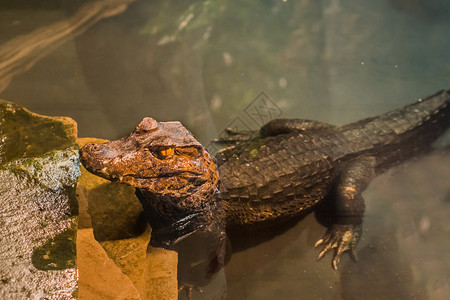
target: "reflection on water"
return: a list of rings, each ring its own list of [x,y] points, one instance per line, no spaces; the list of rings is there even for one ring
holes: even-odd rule
[[[102,20],[88,21],[90,29],[79,35],[69,33],[65,43],[53,48],[33,48],[36,43],[17,45],[17,49],[29,50],[32,62],[16,60],[14,77],[3,75],[1,97],[42,114],[71,116],[79,123],[79,136],[92,136],[112,139],[125,135],[146,115],[161,120],[180,120],[206,145],[263,90],[271,97],[286,117],[313,119],[335,124],[342,124],[396,108],[448,86],[450,77],[449,3],[444,0],[384,1],[328,0],[274,1],[226,1],[222,0],[190,1],[134,1],[115,2],[118,6],[117,15],[105,12]],[[450,294],[448,272],[448,200],[448,155],[439,155],[410,164],[377,179],[365,193],[367,211],[364,235],[360,245],[360,262],[354,264],[345,256],[340,272],[331,271],[328,261],[316,262],[312,243],[325,232],[313,216],[309,216],[282,234],[232,255],[224,273],[214,278],[202,293],[194,291],[195,297],[208,299],[226,289],[230,299],[289,298],[357,299],[369,295],[372,299],[390,295],[397,298],[447,298]],[[67,1],[52,1],[40,8],[32,1],[23,0],[13,4],[0,4],[0,50],[11,49],[11,43],[60,22],[69,22],[81,7]],[[0,74],[4,74],[11,59],[0,52]]]

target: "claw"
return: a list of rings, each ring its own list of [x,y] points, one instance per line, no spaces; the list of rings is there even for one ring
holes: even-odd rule
[[[324,242],[324,239],[321,239],[319,240],[315,243],[314,248],[316,248]]]
[[[336,257],[336,258],[332,260],[332,266],[334,270],[337,270],[338,268],[338,264],[340,261],[340,257]]]
[[[343,253],[349,250],[352,257],[356,260],[357,256],[355,250],[358,241],[360,236],[361,226],[359,225],[344,225],[336,224],[331,227],[323,237],[315,243],[315,247],[323,244],[323,248],[316,259],[319,260],[324,257],[326,253],[335,248],[335,252],[332,261],[332,265],[333,269],[337,270],[340,261]]]
[[[320,252],[317,258],[317,260],[319,260],[326,254],[326,250],[324,250]]]

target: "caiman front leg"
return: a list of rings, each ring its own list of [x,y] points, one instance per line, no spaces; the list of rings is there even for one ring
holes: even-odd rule
[[[258,135],[259,131],[237,131],[230,128],[226,128],[223,133],[223,135],[219,138],[213,140],[214,143],[223,144],[236,145],[250,140],[254,138]]]
[[[326,253],[333,249],[335,250],[332,265],[335,270],[337,266],[340,261],[343,252],[349,250],[354,259],[356,259],[356,254],[355,249],[360,237],[362,230],[362,223],[365,207],[363,198],[361,194],[367,187],[374,175],[375,157],[361,157],[344,164],[343,169],[340,175],[335,193],[333,224],[329,228],[325,235],[315,244],[315,248],[322,244],[323,249],[318,256],[318,260],[322,258]]]
[[[333,128],[334,126],[329,124],[317,121],[312,120],[300,119],[275,119],[268,122],[268,123],[261,127],[260,132],[261,136],[265,137],[272,136],[294,132],[315,131]]]
[[[314,131],[321,130],[334,127],[334,126],[329,124],[317,121],[302,119],[275,119],[270,121],[261,127],[259,131],[236,131],[228,127],[225,131],[225,136],[218,139],[213,140],[213,142],[218,143],[225,143],[238,144],[242,142],[248,141],[254,138],[259,135],[262,137],[275,136],[281,134],[285,134],[293,132]]]

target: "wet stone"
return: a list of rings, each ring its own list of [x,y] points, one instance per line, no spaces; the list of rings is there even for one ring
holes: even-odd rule
[[[56,118],[37,115],[23,108],[11,103],[0,101],[0,229],[0,299],[69,299],[77,297],[76,242],[77,214],[78,210],[75,194],[76,180],[80,173],[77,148],[74,143],[76,136],[76,123],[68,118]]]
[[[37,157],[51,150],[64,150],[74,145],[77,134],[76,122],[70,118],[64,117],[51,117],[39,115],[31,112],[26,109],[9,102],[0,100],[0,164],[2,164],[22,158],[31,157]]]

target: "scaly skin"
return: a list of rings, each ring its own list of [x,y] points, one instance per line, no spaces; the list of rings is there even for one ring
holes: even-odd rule
[[[360,235],[364,209],[364,202],[361,194],[376,175],[414,156],[425,153],[431,149],[431,143],[444,133],[450,125],[450,91],[443,91],[398,110],[340,127],[309,120],[274,120],[263,126],[257,138],[247,140],[240,138],[237,145],[222,152],[217,156],[218,166],[205,150],[179,122],[159,123],[150,118],[145,118],[131,135],[120,140],[101,145],[87,145],[80,150],[82,162],[88,170],[102,177],[134,186],[148,216],[151,226],[164,232],[158,236],[170,243],[197,230],[217,230],[223,234],[222,228],[267,226],[282,222],[312,210],[324,199],[332,199],[333,221],[324,237],[315,244],[323,246],[319,259],[331,250],[335,249],[332,265],[336,268],[344,251],[350,250],[353,254]]]
[[[121,139],[103,144],[87,144],[80,151],[81,160],[86,169],[92,173],[109,180],[127,184],[137,188],[136,194],[141,201],[153,230],[152,236],[158,237],[158,229],[169,230],[168,236],[162,237],[169,239],[167,243],[193,231],[205,224],[214,224],[218,222],[212,221],[217,205],[216,197],[219,178],[214,160],[210,155],[179,122],[158,122],[151,118],[144,118],[129,136]],[[147,202],[146,198],[152,199]]]

